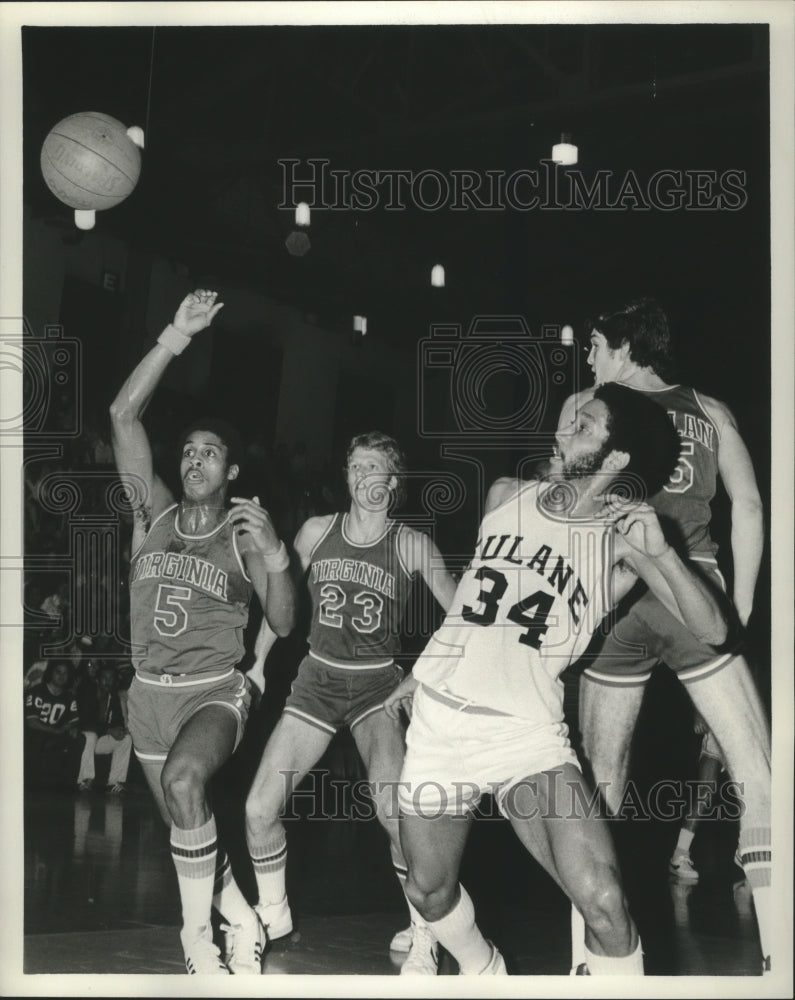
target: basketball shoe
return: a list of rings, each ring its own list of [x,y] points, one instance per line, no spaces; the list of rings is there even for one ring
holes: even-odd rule
[[[267,933],[268,940],[274,940],[288,935],[293,930],[293,923],[286,895],[281,902],[272,904],[264,903],[257,903],[254,909]]]
[[[501,975],[508,975],[506,966],[503,957],[496,947],[489,940],[492,950],[492,954],[488,964],[477,974],[482,976]]]
[[[699,879],[699,873],[693,866],[691,856],[686,852],[681,852],[676,850],[669,863],[669,873],[681,881],[688,882],[697,882]]]
[[[413,933],[413,925],[408,927],[395,933],[390,943],[390,951],[401,953],[408,952],[411,948]]]
[[[185,956],[185,965],[189,974],[229,975],[229,970],[221,959],[219,949],[213,944],[211,926],[205,925],[197,930],[187,932],[183,930],[180,935]]]
[[[250,920],[245,924],[222,924],[221,928],[225,936],[225,956],[228,969],[233,975],[260,975],[262,971],[262,964],[266,940],[266,933],[256,912],[252,910]]]
[[[433,934],[426,924],[413,924],[411,928],[411,941],[407,957],[400,970],[400,975],[423,975],[436,976],[438,972],[438,944]]]

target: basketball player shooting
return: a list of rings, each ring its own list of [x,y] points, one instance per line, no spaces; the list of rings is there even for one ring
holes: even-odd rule
[[[180,463],[182,495],[178,503],[153,468],[152,453],[141,417],[166,368],[216,316],[222,307],[213,291],[198,290],[184,298],[172,322],[127,379],[111,407],[112,437],[116,463],[134,509],[130,586],[133,659],[137,671],[129,692],[129,726],[136,754],[159,809],[171,832],[171,849],[181,896],[183,923],[181,937],[188,972],[201,974],[260,973],[266,934],[233,879],[227,857],[218,850],[215,819],[208,798],[208,781],[232,754],[242,735],[250,699],[245,677],[235,668],[244,655],[243,638],[252,592],[256,592],[269,625],[278,636],[288,635],[294,624],[295,594],[289,571],[289,557],[266,511],[253,499],[226,496],[239,471],[237,433],[223,421],[205,420],[194,424],[183,436]],[[210,920],[213,902],[226,920],[226,963],[213,943]]]

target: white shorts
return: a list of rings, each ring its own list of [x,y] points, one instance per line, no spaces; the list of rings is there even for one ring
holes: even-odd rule
[[[567,726],[562,722],[538,726],[523,719],[463,704],[457,708],[439,701],[420,684],[414,695],[411,720],[406,737],[407,749],[400,781],[398,799],[401,811],[408,814],[432,818],[441,815],[463,815],[475,808],[483,794],[493,793],[502,812],[504,800],[512,788],[530,776],[570,763],[579,769],[577,758],[569,742]]]

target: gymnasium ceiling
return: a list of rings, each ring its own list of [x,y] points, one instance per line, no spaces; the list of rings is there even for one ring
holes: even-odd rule
[[[98,228],[181,262],[198,281],[241,282],[309,311],[329,327],[349,326],[351,313],[364,312],[393,341],[431,308],[430,266],[440,260],[448,269],[447,302],[462,310],[524,310],[540,294],[566,294],[574,280],[585,297],[620,272],[643,279],[650,254],[686,271],[708,258],[725,269],[729,256],[717,218],[702,233],[688,234],[682,213],[629,213],[611,213],[402,211],[313,210],[309,254],[291,258],[283,242],[294,227],[292,210],[282,209],[282,159],[328,158],[333,169],[502,170],[537,167],[566,130],[580,148],[580,170],[635,170],[642,176],[662,168],[747,169],[764,202],[768,136],[767,27],[746,25],[417,26],[188,28],[27,28],[24,33],[25,199],[35,215],[63,228],[65,239],[79,238],[67,225],[71,214],[46,190],[37,167],[41,142],[52,124],[79,110],[101,111],[147,130],[142,179],[128,202],[98,216]],[[764,238],[766,212],[754,224]]]

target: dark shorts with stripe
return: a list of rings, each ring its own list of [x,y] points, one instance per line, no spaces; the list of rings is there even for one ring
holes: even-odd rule
[[[201,683],[164,682],[155,677],[142,680],[140,675],[136,675],[130,687],[128,697],[128,724],[136,756],[144,763],[157,764],[165,761],[182,728],[196,712],[210,705],[220,705],[230,712],[237,724],[236,747],[242,737],[248,714],[251,698],[247,680],[241,672],[232,669],[227,675]]]
[[[680,681],[686,684],[700,680],[723,668],[737,654],[737,650],[720,651],[701,642],[649,591],[634,603],[626,614],[615,623],[606,637],[594,660],[582,672],[589,680],[609,686],[633,686],[646,684],[657,663],[663,663],[676,673]],[[713,585],[716,591],[725,593],[725,581],[714,563],[701,561],[688,564]]]
[[[330,734],[347,725],[352,729],[366,718],[382,709],[383,702],[403,678],[403,671],[394,662],[384,666],[347,668],[332,666],[315,658],[310,654],[303,659],[285,705],[284,713],[292,715]]]

